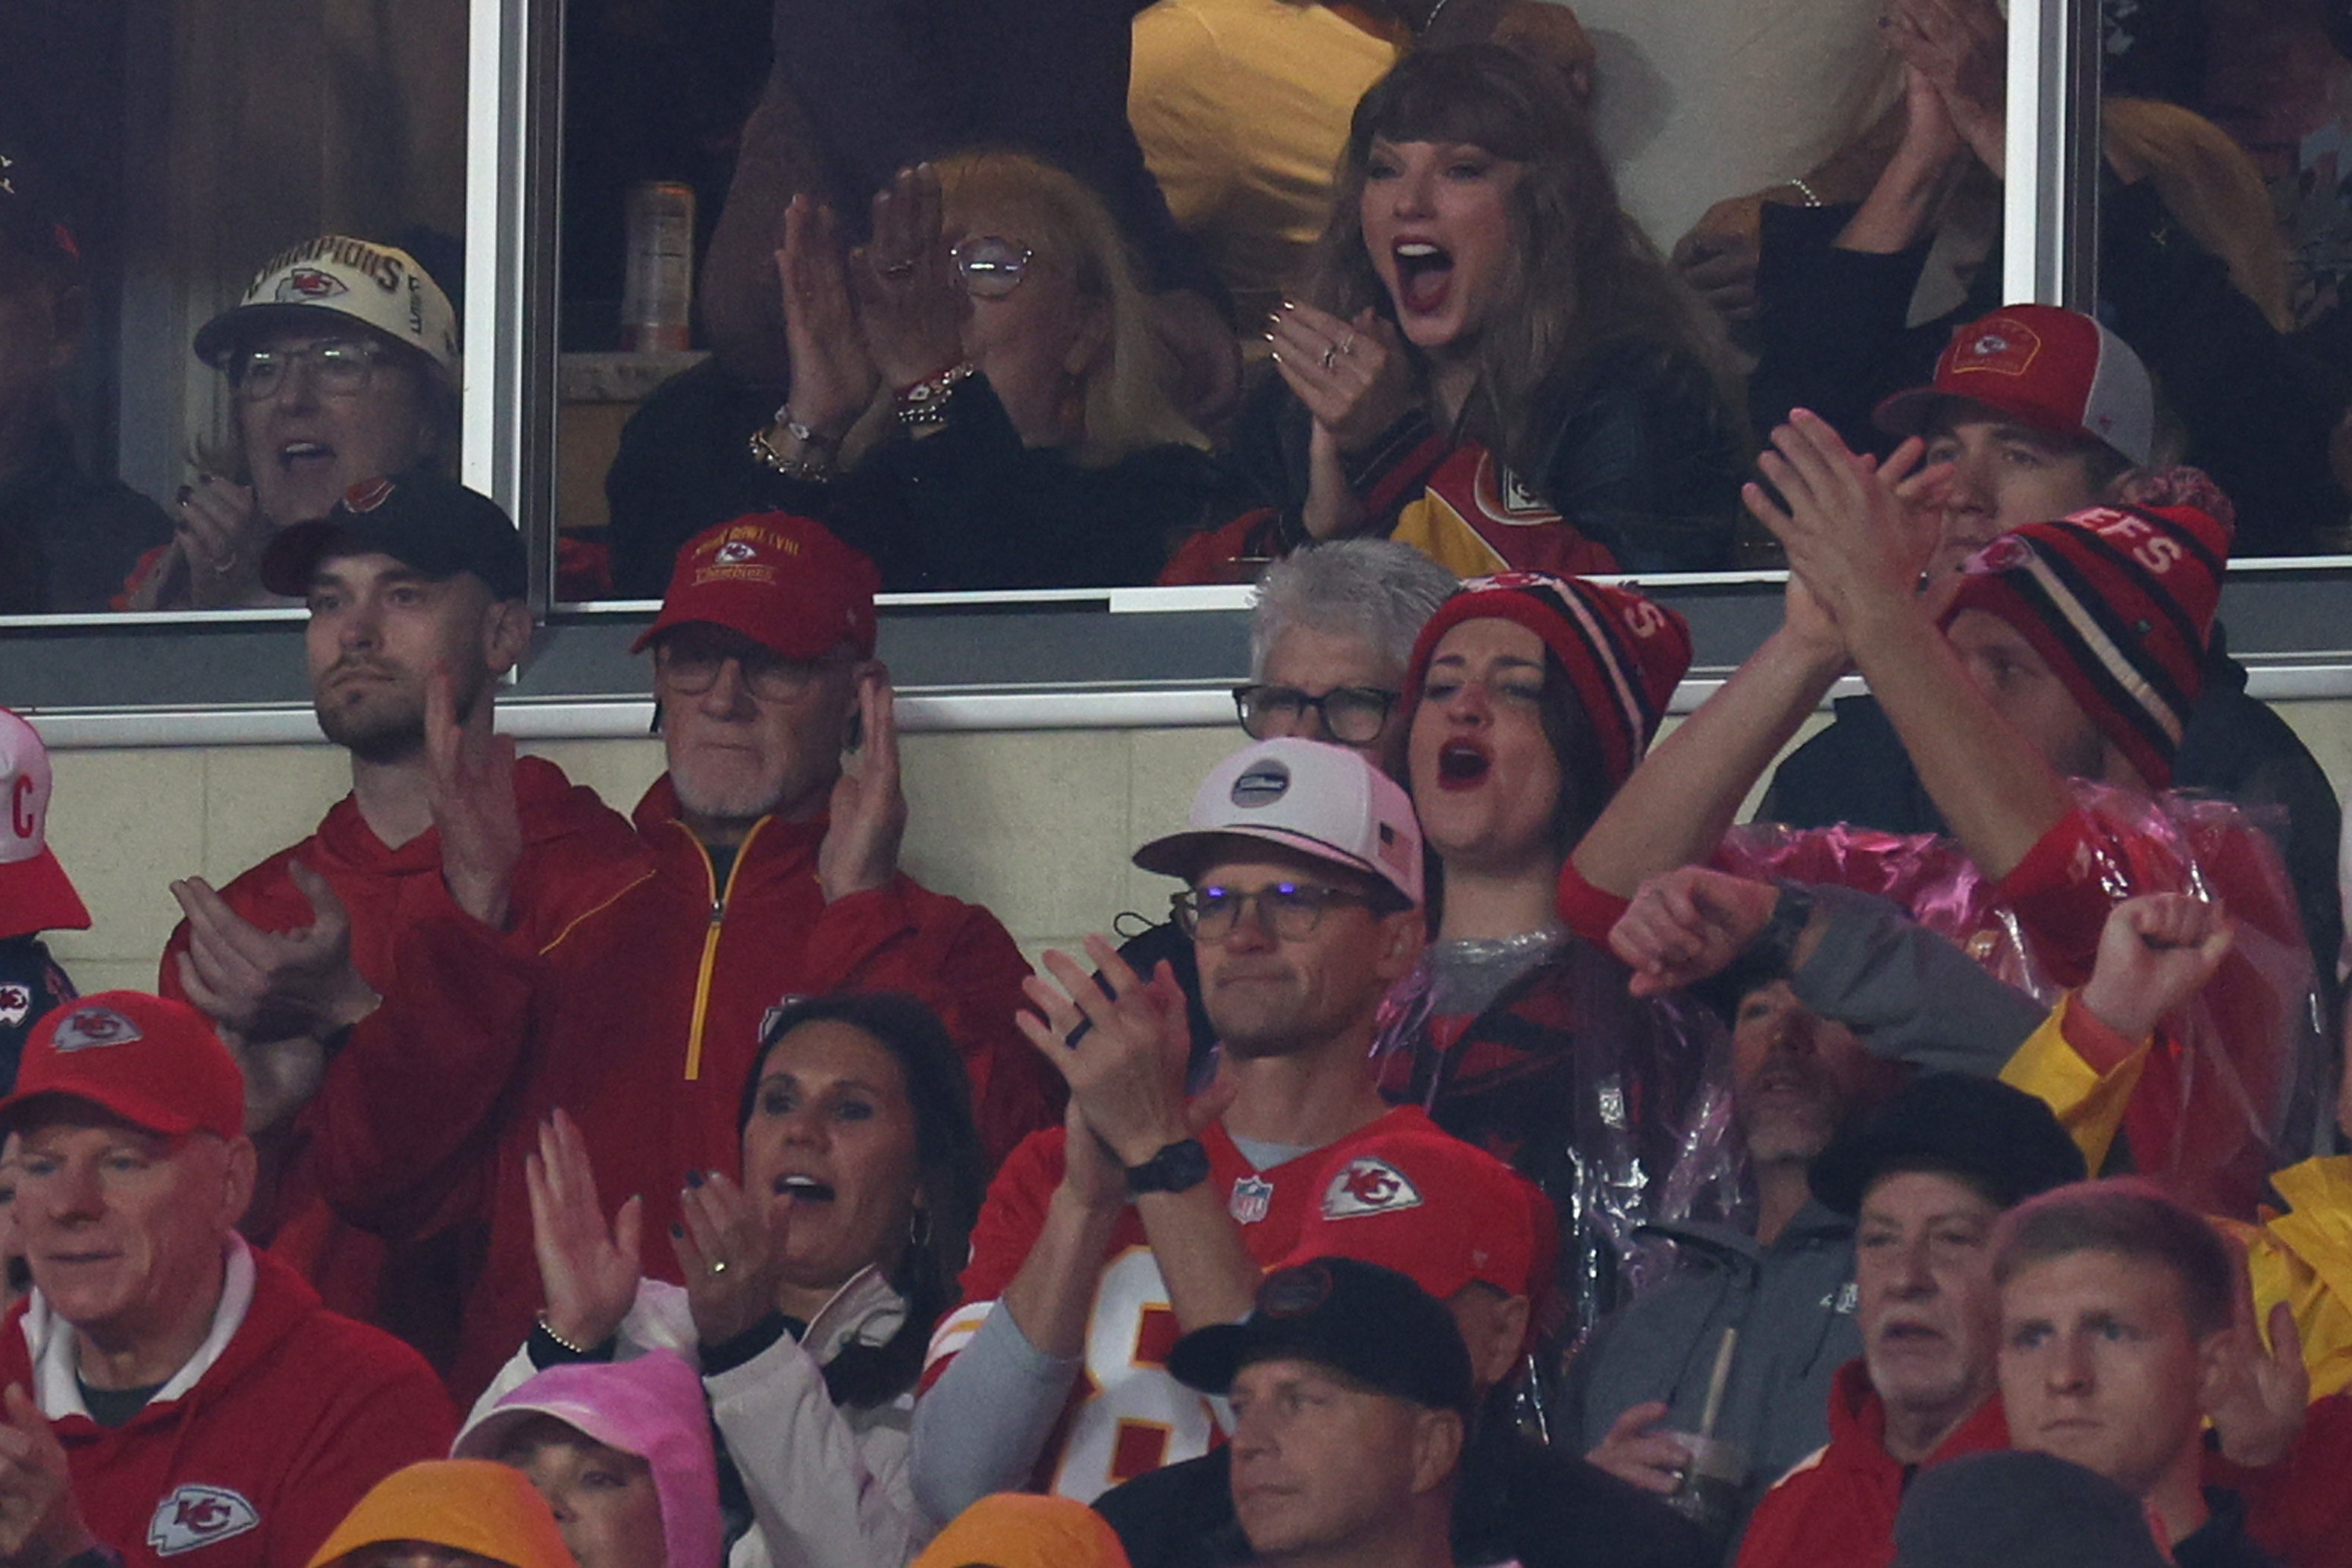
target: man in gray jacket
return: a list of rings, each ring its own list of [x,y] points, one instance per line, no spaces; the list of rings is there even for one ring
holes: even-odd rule
[[[1647,881],[1612,939],[1620,957],[1664,961],[1664,977],[1636,979],[1637,990],[1686,984],[1726,1013],[1734,1032],[1734,1109],[1754,1184],[1754,1230],[1689,1223],[1656,1227],[1674,1247],[1671,1270],[1596,1332],[1575,1363],[1569,1412],[1594,1464],[1656,1492],[1678,1490],[1689,1456],[1681,1435],[1699,1431],[1720,1358],[1725,1368],[1712,1435],[1745,1458],[1745,1503],[1827,1439],[1826,1405],[1834,1371],[1863,1349],[1854,1320],[1853,1221],[1815,1202],[1806,1185],[1807,1166],[1840,1132],[1885,1100],[1913,1069],[1996,1075],[2047,1016],[2042,1005],[1990,976],[1959,950],[1882,900],[1836,888],[1768,884],[1688,867]],[[2136,1039],[2155,1016],[2105,999],[2130,991],[2119,966],[2103,962],[2091,1010]]]

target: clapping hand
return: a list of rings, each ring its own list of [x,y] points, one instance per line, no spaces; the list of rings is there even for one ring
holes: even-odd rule
[[[302,1037],[322,1039],[368,1016],[381,1000],[351,963],[349,916],[326,879],[299,859],[288,861],[288,875],[312,909],[312,924],[285,932],[266,931],[244,920],[201,878],[187,878],[169,885],[188,922],[188,947],[177,959],[178,976],[189,999],[221,1026],[249,1040],[268,1041]]]
[[[583,1137],[569,1116],[559,1109],[540,1128],[538,1152],[526,1156],[525,1176],[533,1225],[533,1243],[544,1290],[546,1327],[559,1341],[583,1349],[600,1345],[614,1337],[635,1300],[641,1271],[642,1199],[635,1194],[624,1203],[607,1226]]]

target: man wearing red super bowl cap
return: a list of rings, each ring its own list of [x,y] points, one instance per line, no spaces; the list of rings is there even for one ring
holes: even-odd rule
[[[465,1303],[454,1384],[478,1391],[530,1331],[541,1295],[523,1172],[541,1117],[561,1107],[580,1125],[605,1194],[644,1195],[647,1236],[669,1227],[685,1173],[734,1166],[739,1101],[766,1012],[790,997],[843,990],[908,991],[939,1012],[961,1049],[983,1138],[995,1158],[1057,1111],[1045,1068],[1013,1026],[1027,967],[1004,928],[984,910],[924,889],[898,868],[905,814],[888,681],[876,652],[875,568],[813,521],[761,512],[705,531],[682,552],[662,612],[636,646],[653,649],[654,691],[668,768],[636,805],[637,879],[530,958],[490,940],[477,921],[428,919],[403,938],[400,994],[354,1033],[313,1107],[328,1197],[351,1218],[396,1235],[486,1225],[488,1256]],[[660,1240],[645,1249],[646,1269],[675,1278],[676,1261]]]
[[[2042,995],[2086,978],[2110,908],[2140,892],[2195,890],[2226,904],[2240,939],[2211,984],[2164,1022],[2169,1046],[2134,1092],[2125,1127],[2133,1163],[2210,1212],[2251,1217],[2270,1169],[2303,1152],[2327,1065],[2314,1026],[2313,965],[2284,868],[2268,839],[2228,805],[2165,793],[2229,557],[2228,529],[2197,506],[2102,507],[2007,532],[1970,559],[1948,595],[1916,592],[1936,533],[1919,526],[1897,481],[1932,491],[1938,472],[1909,476],[1920,448],[1909,444],[1883,468],[1855,458],[1823,420],[1800,411],[1759,464],[1780,501],[1750,486],[1748,505],[1788,545],[1792,576],[1784,624],[1703,708],[1654,752],[1578,848],[1559,886],[1563,917],[1601,941],[1645,876],[1713,856],[1722,868],[1859,888],[1888,896],[2011,980]],[[1757,776],[1851,663],[1868,679],[1954,837],[1905,838],[1839,829],[1723,837],[1733,812]],[[1653,960],[1654,977],[1671,980],[1672,962]]]
[[[203,1016],[182,1003],[119,990],[89,996],[47,1014],[28,1041],[13,1095],[0,1103],[0,1132],[22,1141],[13,1213],[35,1289],[0,1324],[0,1382],[8,1384],[0,1423],[0,1517],[26,1538],[10,1562],[86,1568],[184,1560],[214,1568],[302,1568],[345,1512],[377,1481],[404,1464],[446,1451],[456,1419],[434,1373],[415,1352],[386,1334],[323,1310],[316,1294],[288,1267],[234,1234],[256,1182],[255,1148],[243,1134],[245,1092],[238,1068]]]

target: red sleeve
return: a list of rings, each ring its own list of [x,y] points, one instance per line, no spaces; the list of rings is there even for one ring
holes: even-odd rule
[[[1064,1130],[1056,1126],[1030,1135],[1011,1153],[992,1183],[971,1236],[971,1259],[960,1280],[963,1300],[934,1330],[920,1385],[929,1388],[964,1345],[1017,1273],[1044,1227],[1047,1205],[1062,1178]]]
[[[498,1112],[526,1057],[539,1018],[536,995],[541,960],[522,958],[494,932],[461,914],[413,924],[398,940],[400,984],[352,1034],[303,1115],[321,1192],[341,1218],[379,1234],[400,1237],[427,1231],[463,1184],[494,1155]]]
[[[2247,1503],[2247,1529],[2258,1544],[2291,1568],[2352,1568],[2352,1489],[2345,1483],[2352,1474],[2352,1394],[2339,1393],[2314,1402],[2307,1410],[2303,1432],[2285,1459],[2260,1470],[2241,1468],[2210,1453],[2205,1461],[2205,1480],[2236,1489]]]
[[[2089,813],[2077,808],[2052,826],[2011,871],[1993,884],[1995,898],[2013,910],[2036,957],[2056,984],[2077,987],[2088,978],[2105,919],[2116,903],[2139,892],[2158,890],[2172,880],[2144,884],[2138,874],[2151,847],[2142,840],[2130,847]]]
[[[1002,1162],[1027,1134],[1058,1123],[1066,1090],[1059,1078],[1038,1057],[1013,1020],[1026,1005],[1021,984],[1031,969],[1001,923],[984,909],[927,891],[902,875],[887,887],[845,897],[826,906],[808,936],[805,960],[811,989],[899,990],[912,994],[937,1012],[959,1047],[971,1083],[975,1118],[992,1164]]]
[[[1557,907],[1561,919],[1579,938],[1605,951],[1610,932],[1632,901],[1593,885],[1581,875],[1571,856],[1563,865],[1557,889]]]
[[[260,1568],[306,1568],[312,1555],[356,1503],[383,1477],[414,1462],[446,1458],[457,1431],[457,1415],[440,1384],[419,1356],[397,1342],[369,1330],[366,1342],[338,1346],[333,1366],[336,1394],[298,1450],[300,1460],[284,1474],[274,1502],[271,1537]]]

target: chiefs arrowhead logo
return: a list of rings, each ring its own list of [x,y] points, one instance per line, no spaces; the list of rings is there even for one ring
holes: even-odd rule
[[[77,1008],[57,1026],[52,1037],[53,1049],[61,1053],[128,1043],[143,1038],[141,1031],[130,1018],[110,1007],[94,1005]]]
[[[1421,1205],[1423,1198],[1411,1181],[1391,1163],[1373,1156],[1360,1156],[1352,1160],[1329,1181],[1320,1203],[1323,1218],[1338,1219],[1399,1211]]]
[[[720,545],[714,554],[715,561],[722,564],[736,564],[754,559],[757,552],[753,544],[736,539]]]
[[[146,1543],[160,1556],[173,1556],[257,1529],[260,1520],[254,1505],[238,1492],[226,1488],[186,1483],[161,1499],[148,1526]]]
[[[279,282],[275,291],[277,301],[297,303],[321,300],[347,293],[349,289],[340,279],[326,272],[311,268],[297,268]]]
[[[29,987],[20,984],[0,983],[0,1027],[13,1026],[23,1023],[30,1013],[32,994]]]

